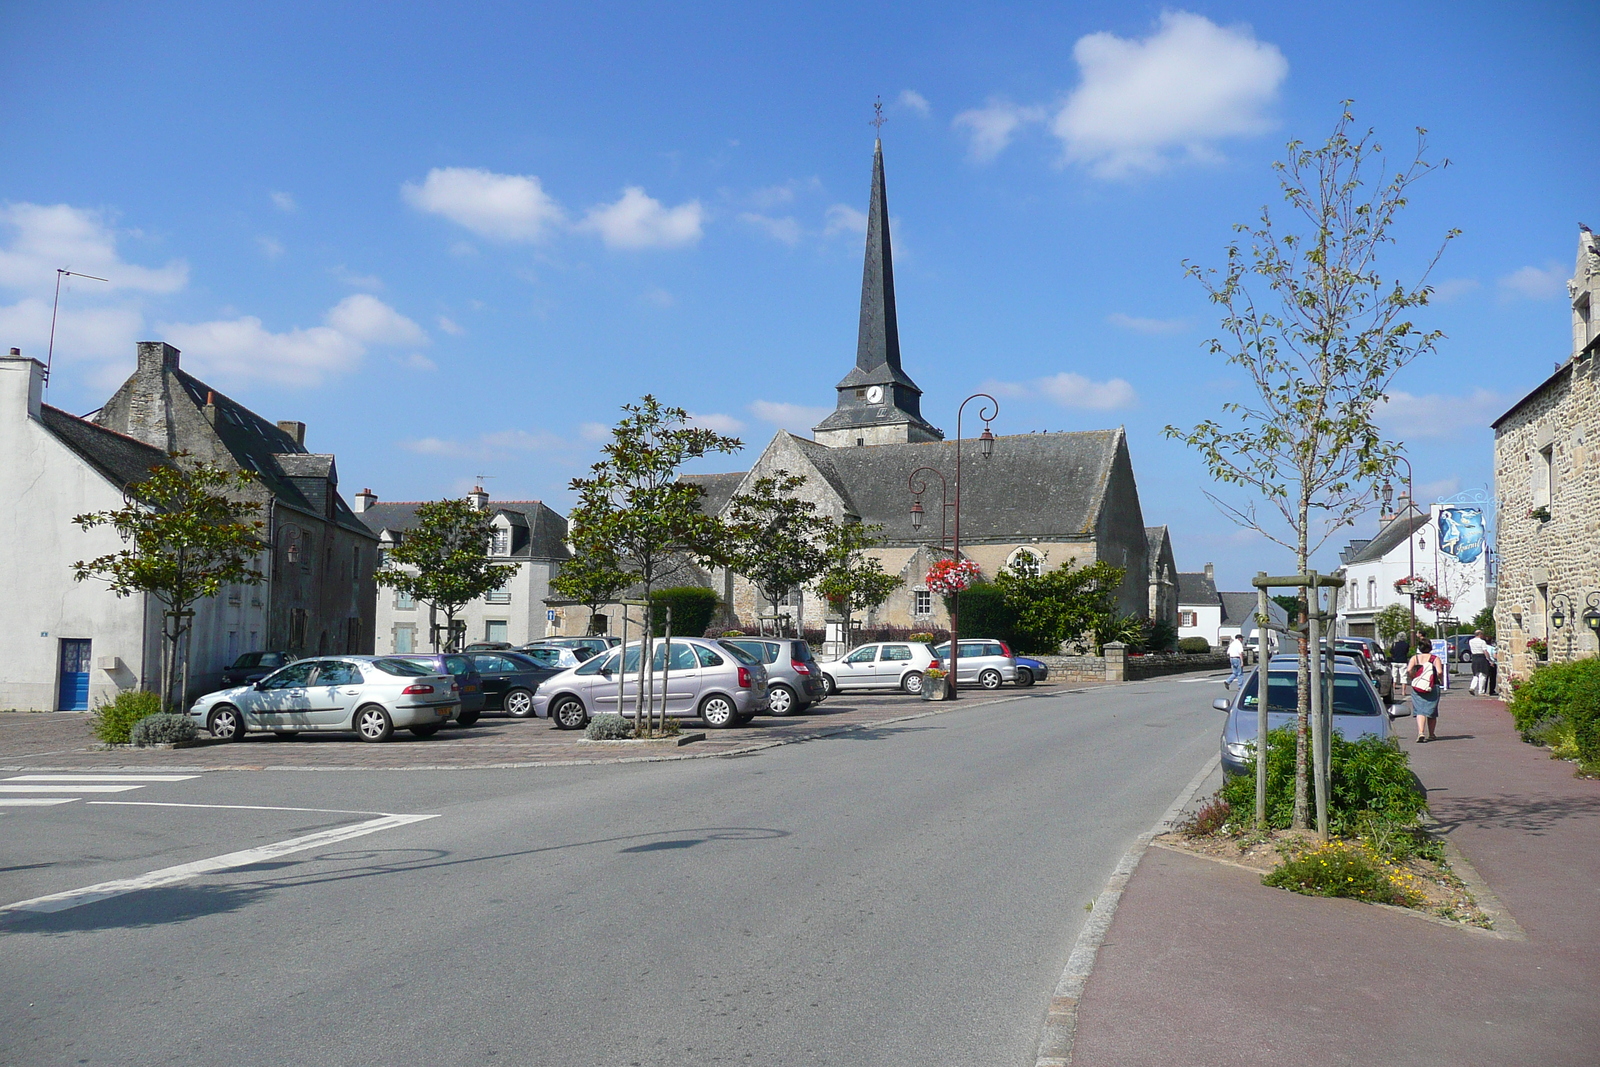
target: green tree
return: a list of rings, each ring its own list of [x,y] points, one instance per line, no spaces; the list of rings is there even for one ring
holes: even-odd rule
[[[172,690],[177,680],[179,650],[192,630],[195,603],[214,596],[227,584],[259,585],[266,577],[251,564],[266,545],[261,536],[263,523],[253,518],[262,505],[237,498],[260,485],[252,474],[222,469],[205,463],[189,464],[187,452],[171,453],[172,465],[152,467],[149,478],[126,488],[124,508],[78,515],[72,521],[85,531],[105,526],[113,527],[130,547],[116,553],[73,563],[74,580],[105,580],[119,598],[145,592],[163,605],[160,703],[163,711],[173,707]]]
[[[568,534],[574,556],[562,564],[550,587],[564,597],[586,606],[590,612],[588,631],[592,635],[601,632],[598,627],[605,617],[599,614],[599,607],[612,602],[632,581],[610,545],[595,541],[591,538],[580,541],[575,534]]]
[[[850,642],[852,616],[858,612],[869,612],[882,605],[902,581],[899,577],[887,574],[876,557],[866,555],[866,550],[882,543],[882,526],[846,521],[831,524],[825,531],[824,542],[825,566],[816,588],[842,616],[847,646]]]
[[[448,498],[421,504],[416,510],[417,522],[388,552],[384,567],[375,573],[376,584],[395,589],[427,604],[445,615],[445,651],[455,651],[461,635],[456,626],[456,615],[469,602],[503,585],[519,569],[516,565],[494,565],[489,555],[493,518],[488,511],[476,509],[469,498]],[[432,628],[431,642],[435,651],[439,650],[438,626]]]
[[[1284,610],[1288,625],[1297,626],[1302,605],[1301,597],[1294,595],[1278,594],[1271,596],[1271,600]]]
[[[1223,270],[1183,265],[1222,310],[1221,336],[1208,342],[1211,350],[1248,375],[1255,397],[1222,406],[1227,421],[1208,420],[1187,431],[1168,425],[1165,432],[1198,450],[1215,480],[1249,491],[1279,514],[1272,519],[1258,514],[1254,502],[1232,504],[1210,495],[1224,515],[1293,551],[1297,572],[1305,574],[1313,551],[1368,509],[1400,448],[1383,437],[1373,417],[1397,371],[1435,349],[1442,332],[1421,330],[1408,316],[1429,301],[1428,276],[1445,248],[1442,244],[1412,285],[1384,276],[1376,265],[1413,183],[1449,162],[1427,163],[1422,129],[1410,164],[1390,174],[1371,131],[1353,138],[1348,100],[1327,142],[1314,148],[1291,140],[1286,162],[1275,163],[1285,201],[1305,232],[1286,232],[1264,206],[1258,224],[1234,227],[1247,239],[1229,244]],[[1309,646],[1300,642],[1295,829],[1306,827],[1309,711]]]
[[[1057,653],[1065,643],[1081,654],[1132,631],[1127,627],[1117,627],[1116,597],[1125,571],[1102,561],[1079,568],[1070,560],[1053,570],[1004,568],[995,581],[1005,593],[1008,602],[1017,613],[1017,640],[1024,650],[1045,654]]]
[[[816,581],[827,564],[824,546],[829,528],[834,525],[832,517],[818,515],[816,504],[793,495],[806,484],[806,479],[781,469],[755,480],[749,493],[735,495],[730,502],[728,522],[730,567],[753,583],[776,617],[780,602],[796,589]]]
[[[603,458],[591,466],[589,476],[572,479],[570,486],[579,497],[568,519],[575,544],[610,546],[619,572],[642,587],[647,606],[656,583],[687,558],[706,564],[726,562],[726,530],[720,521],[702,510],[702,487],[679,479],[684,464],[713,453],[732,453],[742,448],[741,440],[692,425],[685,409],[665,406],[648,394],[637,404],[623,405],[624,417],[612,428],[610,441],[602,447]],[[654,731],[653,723],[645,727],[646,675],[652,650],[653,617],[648,605],[635,718],[636,727]]]
[[[1414,634],[1419,628],[1419,623],[1406,606],[1401,604],[1391,604],[1382,609],[1374,615],[1373,620],[1377,637],[1386,647],[1402,634]]]
[[[1471,622],[1472,631],[1482,630],[1487,640],[1493,643],[1496,639],[1496,632],[1493,607],[1486,606],[1476,614]]]

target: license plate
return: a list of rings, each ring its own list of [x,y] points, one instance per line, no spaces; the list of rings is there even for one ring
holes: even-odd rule
[[[438,709],[437,714],[442,717],[448,717],[451,713],[451,709],[447,707]]]

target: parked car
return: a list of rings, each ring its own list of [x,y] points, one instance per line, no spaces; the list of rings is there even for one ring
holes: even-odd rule
[[[594,654],[592,650],[584,649],[585,655],[579,655],[576,649],[557,646],[549,646],[533,643],[516,649],[517,654],[556,670],[563,670],[579,665]]]
[[[215,737],[237,741],[250,731],[271,731],[282,737],[294,737],[300,731],[355,731],[362,741],[381,742],[389,740],[396,728],[407,729],[420,738],[432,737],[459,709],[459,691],[454,677],[400,657],[346,656],[301,659],[252,684],[201,696],[188,713]]]
[[[257,651],[242,654],[228,667],[223,670],[221,677],[224,689],[245,685],[260,680],[278,669],[294,661],[295,657],[287,651]]]
[[[547,638],[531,644],[542,646],[569,648],[576,652],[584,660],[595,654],[606,651],[621,643],[619,638],[606,635],[587,635],[589,636]]]
[[[485,704],[484,681],[467,653],[415,653],[396,656],[425,666],[437,673],[446,673],[455,678],[459,688],[461,708],[455,720],[462,726],[471,726],[479,719]]]
[[[501,641],[481,641],[467,644],[463,651],[468,652],[509,650],[513,648],[512,643]]]
[[[1381,699],[1364,668],[1354,660],[1336,656],[1333,684],[1333,731],[1351,742],[1365,736],[1389,737],[1389,722]],[[1234,697],[1214,700],[1214,708],[1229,713],[1221,736],[1221,757],[1224,774],[1234,776],[1244,773],[1250,745],[1256,738],[1262,671],[1260,667],[1250,672]],[[1295,722],[1297,716],[1298,686],[1298,657],[1281,655],[1271,658],[1266,670],[1269,730]]]
[[[1016,662],[1007,645],[998,639],[984,638],[961,638],[959,645],[957,663],[957,685],[977,685],[990,690],[998,689],[1006,682],[1016,683]],[[943,660],[948,660],[950,652],[949,642],[945,642],[933,648],[934,655]]]
[[[1049,672],[1048,665],[1037,659],[1030,657],[1016,656],[1016,686],[1021,687],[1032,686],[1036,681],[1041,682],[1047,680]]]
[[[726,638],[722,643],[743,649],[761,660],[768,673],[768,703],[766,711],[775,716],[785,716],[797,713],[826,698],[827,692],[816,660],[807,641],[796,639]]]
[[[1344,638],[1334,638],[1334,653],[1336,658],[1346,658],[1358,664],[1364,670],[1386,704],[1392,703],[1394,682],[1393,675],[1388,668],[1386,660],[1379,661],[1368,647],[1358,639]]]
[[[483,679],[485,710],[500,710],[513,717],[524,718],[533,714],[535,693],[544,681],[561,672],[558,668],[546,666],[519,653],[505,651],[471,652],[469,657]]]
[[[1387,652],[1384,646],[1374,638],[1364,637],[1345,637],[1337,639],[1336,644],[1347,642],[1358,644],[1367,649],[1371,654],[1372,661],[1379,664],[1388,664]]]
[[[644,675],[659,715],[664,694],[667,716],[683,718],[699,716],[708,726],[720,729],[742,724],[765,708],[768,697],[767,670],[758,658],[724,640],[676,638],[656,643],[650,669]],[[640,692],[640,645],[632,642],[625,648],[616,648],[550,678],[534,695],[534,713],[553,719],[561,729],[581,729],[596,714],[621,714],[631,718]]]
[[[880,642],[860,646],[839,659],[819,664],[828,695],[847,689],[898,688],[907,693],[920,695],[926,671],[931,667],[943,668],[943,662],[928,644],[908,642]]]

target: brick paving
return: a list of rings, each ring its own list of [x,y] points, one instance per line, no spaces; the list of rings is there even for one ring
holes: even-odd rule
[[[580,743],[582,732],[558,730],[548,719],[516,719],[490,714],[469,728],[451,727],[426,740],[399,730],[388,744],[364,744],[348,733],[303,733],[291,740],[254,732],[239,742],[178,749],[108,748],[93,737],[86,713],[0,713],[0,772],[94,770],[310,770],[511,768],[698,758],[753,751],[848,730],[869,729],[905,719],[1003,701],[1051,696],[1087,687],[1046,683],[1027,689],[986,693],[965,690],[959,703],[929,703],[897,693],[836,696],[795,717],[759,716],[746,727],[718,731],[706,729],[696,720],[683,721],[684,732],[706,732],[706,739],[680,747],[646,746],[600,746]]]

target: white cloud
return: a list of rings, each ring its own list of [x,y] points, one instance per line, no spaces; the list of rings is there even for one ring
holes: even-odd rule
[[[483,237],[503,241],[539,242],[547,239],[551,230],[564,222],[564,213],[559,204],[544,191],[538,177],[530,175],[507,175],[476,168],[433,168],[421,184],[405,183],[401,189],[402,199],[419,210],[440,215]]]
[[[1044,108],[1036,106],[1021,106],[999,98],[991,98],[985,107],[965,110],[955,116],[951,125],[959,130],[964,128],[969,140],[968,157],[977,162],[986,162],[993,159],[1008,146],[1016,131],[1023,125],[1043,121],[1047,116]]]
[[[566,443],[555,435],[517,430],[506,430],[483,434],[474,440],[465,442],[436,437],[428,437],[401,442],[401,447],[416,454],[454,458],[467,458],[487,460],[534,452],[562,450]]]
[[[262,254],[269,260],[275,260],[281,257],[285,251],[284,246],[274,238],[265,235],[256,237],[256,242]]]
[[[456,336],[462,335],[466,332],[464,327],[461,326],[452,319],[443,315],[439,315],[436,320],[438,327],[444,332]]]
[[[579,436],[585,441],[593,443],[601,443],[610,440],[612,433],[612,428],[604,424],[595,422],[585,422],[580,425]]]
[[[824,236],[831,236],[842,233],[866,235],[868,221],[865,213],[849,205],[843,204],[836,204],[829,207],[825,213]]]
[[[739,215],[740,220],[761,230],[774,239],[792,247],[800,241],[802,234],[800,226],[796,219],[791,216],[775,218],[751,212],[746,212]]]
[[[421,353],[412,353],[402,359],[396,360],[403,365],[415,370],[426,371],[433,371],[437,369],[437,364]]]
[[[11,239],[0,251],[0,285],[38,293],[53,291],[58,267],[106,279],[105,283],[86,281],[81,283],[102,292],[125,290],[165,294],[183,289],[189,277],[186,263],[177,259],[160,268],[147,268],[123,262],[116,250],[116,235],[99,212],[58,204],[11,203],[0,206],[0,231],[11,231]]]
[[[294,197],[289,192],[275,191],[268,193],[272,202],[280,211],[287,213],[294,213],[299,209]]]
[[[1402,391],[1391,391],[1387,401],[1375,410],[1374,417],[1386,433],[1401,441],[1428,438],[1443,439],[1460,437],[1479,431],[1487,431],[1491,422],[1510,406],[1511,400],[1502,394],[1481,388],[1464,397],[1437,394],[1417,395]]]
[[[802,192],[813,193],[818,192],[822,189],[821,180],[814,176],[808,179],[791,179],[784,183],[755,190],[746,198],[751,206],[761,211],[767,211],[775,207],[795,202],[797,194]]]
[[[342,334],[359,342],[375,344],[412,345],[428,343],[429,337],[416,323],[373,296],[362,293],[348,296],[328,312],[325,322]]]
[[[1551,262],[1543,270],[1527,265],[1498,280],[1503,295],[1510,297],[1518,296],[1529,299],[1546,299],[1565,294],[1565,286],[1569,273],[1558,264]]]
[[[162,336],[184,353],[184,367],[225,380],[245,381],[256,380],[289,386],[316,386],[327,377],[349,373],[358,367],[365,350],[361,343],[329,325],[274,333],[266,329],[258,317],[244,316],[237,319],[192,324],[176,323],[159,325]]]
[[[1288,62],[1277,46],[1257,40],[1248,26],[1221,27],[1196,13],[1164,11],[1155,34],[1137,41],[1102,32],[1080,38],[1072,50],[1082,78],[1056,116],[1051,129],[1064,143],[1066,160],[1086,164],[1098,177],[1115,178],[1136,172],[1161,170],[1177,158],[1216,159],[1215,142],[1225,138],[1258,135],[1273,127],[1269,111],[1288,72]]]
[[[774,402],[757,399],[748,406],[750,413],[759,419],[794,433],[807,433],[829,415],[833,409],[822,407],[813,407],[784,402]]]
[[[629,186],[617,202],[592,207],[579,228],[596,232],[609,247],[631,249],[679,247],[696,243],[702,235],[704,212],[698,200],[670,208],[648,196],[640,186]]]
[[[658,286],[649,286],[641,296],[648,303],[658,308],[666,309],[676,305],[676,298],[667,290]]]
[[[925,118],[929,116],[931,110],[929,102],[923,95],[913,89],[906,89],[901,92],[897,101],[901,107],[915,112]]]
[[[1109,410],[1133,406],[1138,400],[1136,391],[1125,379],[1117,378],[1096,382],[1072,372],[1063,372],[1055,375],[1021,383],[1004,382],[991,380],[984,385],[985,390],[1008,397],[1027,398],[1043,395],[1063,407],[1076,409]]]
[[[337,280],[351,288],[362,289],[376,292],[384,289],[384,282],[377,275],[364,275],[353,272],[344,264],[329,268],[328,273]]]
[[[1117,311],[1107,316],[1107,323],[1138,333],[1153,335],[1180,333],[1190,328],[1186,319],[1160,319],[1133,317]]]
[[[136,344],[144,329],[144,318],[138,307],[128,304],[89,306],[68,305],[65,301],[56,323],[54,354],[56,364],[89,361],[126,361],[130,367]],[[0,339],[6,345],[20,347],[26,355],[45,361],[49,345],[52,304],[50,300],[42,297],[28,297],[8,306],[0,306]]]
[[[1434,291],[1430,299],[1434,303],[1441,303],[1450,301],[1458,297],[1477,290],[1481,287],[1479,282],[1472,278],[1456,278],[1443,280],[1434,286]]]
[[[712,430],[724,434],[732,434],[740,432],[745,428],[745,424],[735,417],[726,414],[715,413],[691,414],[688,421],[696,427]]]

